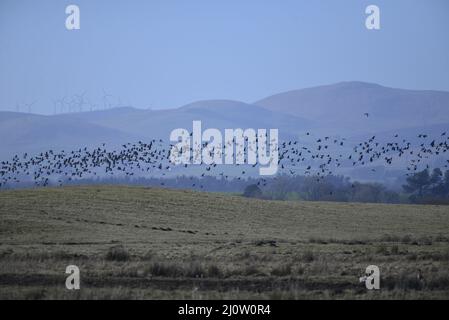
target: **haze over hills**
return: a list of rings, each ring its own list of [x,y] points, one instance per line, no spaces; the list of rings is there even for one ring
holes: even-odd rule
[[[86,113],[74,114],[78,119],[102,126],[120,130],[124,132],[149,138],[159,138],[167,140],[172,130],[178,128],[185,128],[191,131],[193,120],[201,120],[203,129],[212,128],[224,129],[229,128],[282,128],[281,133],[286,139],[299,130],[303,130],[310,126],[309,122],[299,117],[292,116],[277,112],[271,111],[261,107],[237,101],[225,100],[208,100],[195,102],[176,109],[158,110],[144,110],[129,108],[124,108],[102,111],[103,115],[99,117],[99,112],[95,113],[94,117],[90,117],[90,113]],[[73,116],[69,114],[61,117]]]
[[[44,151],[51,148],[56,149],[65,149],[94,146],[104,142],[111,146],[119,145],[126,142],[133,142],[138,140],[161,139],[168,141],[170,133],[175,128],[185,128],[191,132],[193,120],[201,120],[203,129],[212,128],[224,129],[229,128],[282,128],[279,135],[285,139],[295,137],[300,130],[304,131],[311,125],[304,119],[268,110],[257,106],[235,101],[215,100],[196,102],[177,109],[159,110],[146,110],[131,108],[119,108],[97,111],[61,114],[49,116],[11,112],[0,112],[0,133],[4,138],[0,143],[1,148],[0,157],[6,158],[18,153]]]
[[[29,154],[38,153],[49,149],[60,150],[98,146],[102,143],[106,143],[111,146],[115,146],[128,141],[133,141],[139,136],[134,136],[128,133],[121,132],[120,130],[101,126],[87,121],[81,121],[75,116],[68,115],[63,117],[7,112],[0,112],[0,135],[2,138],[0,144],[0,156],[2,160],[6,160],[16,154],[28,153]]]
[[[312,122],[315,129],[329,133],[350,135],[391,130],[395,130],[417,126],[432,126],[436,124],[449,123],[449,92],[433,91],[421,91],[390,88],[375,84],[360,82],[342,82],[336,84],[297,90],[276,94],[258,101],[254,103],[273,111],[304,117]]]
[[[60,114],[48,116],[11,112],[0,112],[0,160],[7,160],[15,154],[30,154],[48,150],[67,150],[85,147],[96,147],[105,142],[110,149],[127,142],[135,142],[139,140],[161,139],[168,141],[170,132],[177,128],[185,128],[191,132],[193,120],[201,120],[203,130],[210,128],[224,129],[229,128],[279,128],[280,139],[295,139],[306,145],[325,135],[334,135],[347,138],[347,147],[362,141],[371,135],[376,134],[379,141],[386,142],[393,141],[394,134],[406,138],[410,141],[418,141],[417,135],[424,132],[431,137],[449,129],[449,92],[417,91],[387,88],[379,85],[359,82],[343,82],[337,84],[286,92],[271,96],[251,104],[229,100],[212,100],[198,101],[175,109],[157,110],[146,110],[126,107],[86,112]],[[306,136],[305,132],[310,132],[310,136]]]

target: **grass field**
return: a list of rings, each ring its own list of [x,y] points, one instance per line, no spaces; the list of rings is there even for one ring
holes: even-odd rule
[[[137,187],[90,186],[7,191],[0,191],[0,299],[185,299],[259,299],[414,299],[418,298],[449,299],[449,206],[429,206],[310,202],[286,202],[246,199],[238,196]],[[367,266],[373,264],[379,266],[381,274],[381,290],[369,291],[358,280]],[[70,264],[78,265],[81,273],[81,289],[73,291],[65,289],[65,267]],[[425,279],[420,282],[416,276],[419,268]]]

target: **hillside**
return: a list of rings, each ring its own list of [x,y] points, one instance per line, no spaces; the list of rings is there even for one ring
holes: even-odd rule
[[[23,154],[44,151],[50,149],[64,149],[68,150],[81,147],[97,146],[104,142],[111,146],[115,146],[127,142],[134,142],[141,140],[161,139],[168,141],[171,131],[178,128],[185,128],[191,131],[193,120],[201,120],[203,129],[216,128],[223,130],[229,128],[267,128],[280,128],[280,138],[292,138],[296,133],[306,130],[309,125],[306,120],[240,102],[226,101],[201,101],[177,109],[159,110],[145,110],[130,108],[119,108],[106,110],[46,116],[11,112],[0,112],[0,133],[4,138],[0,143],[0,159],[6,159],[16,153]]]
[[[436,139],[441,139],[443,132],[449,132],[449,93],[445,92],[396,89],[363,82],[343,82],[336,84],[292,91],[274,95],[251,104],[230,100],[211,100],[197,101],[178,108],[159,110],[146,110],[127,107],[47,116],[12,112],[0,112],[0,161],[8,161],[15,155],[36,155],[51,149],[56,152],[76,150],[86,147],[90,149],[100,147],[104,143],[108,151],[116,150],[126,143],[147,142],[153,139],[163,139],[167,145],[171,131],[177,128],[192,130],[192,121],[202,120],[202,129],[215,128],[222,130],[229,128],[279,128],[279,138],[284,141],[297,141],[302,148],[317,149],[316,143],[326,136],[345,140],[344,146],[336,145],[325,146],[327,155],[335,159],[353,151],[355,146],[376,136],[376,144],[410,143],[411,151],[418,155],[423,143],[429,144]],[[355,180],[394,184],[404,177],[410,158],[396,157],[389,166],[385,166],[384,159],[374,160],[360,168],[355,168],[349,160],[333,170],[334,174],[347,176]],[[423,157],[420,161],[421,166],[442,167],[446,165],[446,154],[440,152],[432,157]],[[182,169],[172,174],[201,175],[203,171]],[[234,175],[240,171],[228,168],[227,175]],[[258,171],[248,168],[248,175],[254,175]],[[425,139],[418,136],[426,134]]]
[[[116,129],[96,124],[92,122],[78,119],[76,116],[67,116],[59,118],[55,116],[46,116],[31,114],[4,112],[0,112],[0,136],[2,136],[0,144],[0,159],[4,160],[9,158],[18,153],[37,154],[49,150],[73,150],[78,148],[91,147],[97,147],[103,143],[107,143],[110,146],[116,146],[129,141],[134,141],[140,137]]]
[[[273,95],[253,103],[273,111],[284,113],[305,118],[315,124],[314,129],[327,132],[350,135],[372,132],[378,132],[422,126],[431,127],[436,124],[445,124],[449,128],[449,92],[399,89],[386,87],[376,84],[353,81],[290,91]]]
[[[447,236],[449,221],[447,207],[427,206],[324,203],[312,202],[281,202],[246,199],[238,196],[136,187],[94,187],[0,191],[0,259],[1,263],[0,278],[1,297],[6,298],[14,286],[17,297],[64,298],[96,297],[117,298],[151,298],[184,297],[197,299],[209,297],[227,297],[236,292],[243,298],[263,298],[276,297],[293,298],[368,297],[358,283],[358,278],[368,264],[377,264],[381,268],[387,288],[373,297],[382,298],[403,295],[402,286],[410,290],[405,297],[449,297],[449,287],[446,282],[438,284],[442,277],[447,279],[449,243]],[[74,296],[63,288],[63,273],[67,264],[76,264],[82,269],[84,291]],[[419,267],[423,269],[433,286],[420,291],[413,280],[415,270]]]
[[[191,130],[193,120],[202,120],[204,128],[278,128],[281,139],[296,139],[304,137],[306,132],[311,132],[312,136],[329,135],[336,135],[348,138],[392,131],[413,141],[419,133],[431,134],[443,128],[449,128],[449,92],[419,91],[389,88],[374,84],[359,82],[344,82],[336,84],[292,91],[274,95],[251,104],[229,100],[212,100],[198,101],[178,108],[159,110],[146,110],[129,107],[46,116],[12,112],[0,112],[0,133],[3,138],[0,143],[0,159],[6,159],[16,153],[28,153],[60,148],[71,149],[83,146],[96,146],[103,142],[113,146],[126,142],[134,142],[138,140],[161,139],[167,140],[171,131],[177,128],[186,128]]]

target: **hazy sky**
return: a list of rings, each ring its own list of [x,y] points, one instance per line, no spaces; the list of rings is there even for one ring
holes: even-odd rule
[[[415,89],[432,89],[449,91],[449,0],[416,1],[408,0],[340,0],[317,1],[283,0],[157,0],[136,1],[64,0],[44,1],[0,0],[0,110],[15,110],[17,105],[21,106],[36,101],[32,108],[32,112],[53,113],[53,100],[83,93],[93,103],[102,106],[104,93],[110,94],[109,101],[141,108],[158,108],[177,107],[196,100],[225,98],[251,102],[272,94],[293,89],[350,80],[373,82],[388,86]],[[365,28],[365,7],[370,4],[379,5],[381,12],[381,31],[370,31]],[[77,4],[81,12],[81,30],[69,31],[65,28],[65,7],[70,4]]]

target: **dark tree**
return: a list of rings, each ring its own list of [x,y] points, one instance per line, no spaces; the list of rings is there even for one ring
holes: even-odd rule
[[[435,168],[432,173],[430,177],[430,184],[441,184],[442,182],[443,177],[443,173],[440,168]]]
[[[438,168],[435,168],[430,175],[428,169],[417,173],[407,178],[407,185],[403,185],[404,191],[411,194],[409,198],[411,202],[416,203],[439,204],[445,204],[449,203],[449,171],[447,171],[443,174],[442,170]]]
[[[414,174],[415,175],[410,176],[406,179],[407,183],[406,185],[403,185],[403,189],[408,193],[414,194],[418,196],[418,197],[422,197],[424,193],[425,189],[425,187],[429,185],[430,183],[430,178],[429,171],[430,170],[426,169],[422,171]]]
[[[261,189],[255,184],[251,184],[245,188],[243,195],[244,197],[253,198],[262,198],[263,194]]]

